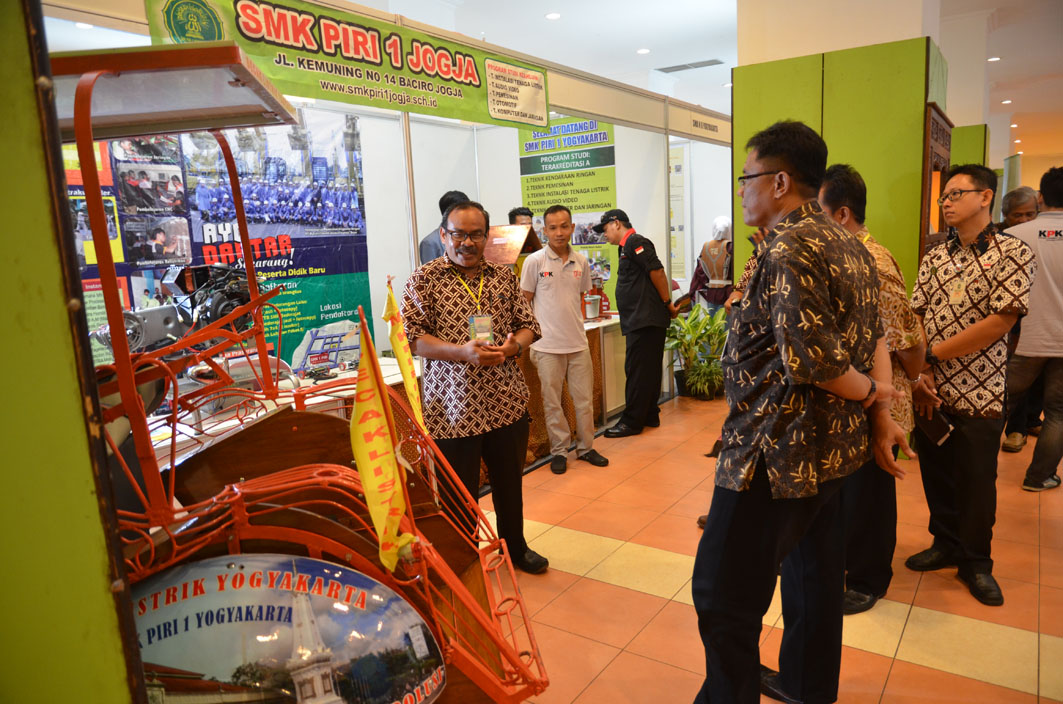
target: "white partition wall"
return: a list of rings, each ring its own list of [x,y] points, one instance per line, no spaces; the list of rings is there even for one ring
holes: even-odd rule
[[[690,183],[688,196],[691,203],[691,224],[687,239],[691,247],[688,257],[688,278],[693,272],[693,261],[711,234],[714,219],[721,215],[731,217],[732,195],[735,187],[731,174],[731,152],[729,147],[691,140],[690,147]],[[747,228],[739,222],[733,231],[736,236],[745,236]],[[736,213],[737,218],[741,219],[741,213]]]
[[[419,116],[411,116],[410,125],[416,204],[418,241],[431,229],[438,229],[440,221],[439,198],[449,190],[461,190],[474,200],[479,199],[476,171],[476,152],[474,130],[470,125],[450,120],[432,120]],[[403,155],[401,150],[392,155],[398,160]]]
[[[652,241],[663,264],[667,261],[669,250],[667,168],[668,141],[665,134],[616,125],[615,138],[617,206],[627,213],[638,232]]]
[[[505,224],[508,211],[513,208],[522,205],[522,198],[518,146],[518,130],[514,128],[490,126],[479,126],[475,129],[476,141],[476,152],[480,200],[491,215],[493,224]]]
[[[363,172],[370,289],[373,301],[378,310],[370,311],[374,326],[374,343],[379,350],[390,349],[387,324],[381,318],[388,274],[395,277],[393,284],[397,296],[401,296],[402,288],[410,272],[410,222],[404,162],[401,158],[403,139],[397,112],[393,117],[364,116],[359,118],[362,143]]]

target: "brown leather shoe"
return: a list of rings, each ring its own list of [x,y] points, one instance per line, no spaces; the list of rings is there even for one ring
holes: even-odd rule
[[[704,529],[707,522],[708,515],[706,514],[704,515],[699,515],[696,520],[698,529]]]

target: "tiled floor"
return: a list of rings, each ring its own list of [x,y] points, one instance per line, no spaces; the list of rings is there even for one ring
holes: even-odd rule
[[[675,399],[663,407],[662,426],[632,438],[596,440],[596,448],[611,460],[608,468],[596,468],[570,457],[568,474],[555,477],[545,466],[525,476],[526,535],[532,547],[551,559],[551,570],[540,576],[517,573],[551,683],[547,691],[533,700],[539,704],[692,702],[705,670],[690,592],[690,579],[699,533],[694,518],[707,510],[713,491],[714,461],[703,456],[711,447],[726,410],[724,403]],[[998,513],[994,539],[995,572],[1006,596],[1003,608],[984,607],[972,598],[950,569],[921,575],[903,568],[904,557],[929,545],[926,507],[916,461],[907,461],[908,477],[898,485],[899,526],[894,579],[887,597],[868,613],[846,618],[839,702],[1010,703],[1063,701],[1063,490],[1034,495],[1018,489],[1033,448],[1032,441],[1021,454],[1000,454]],[[761,662],[775,666],[783,627],[777,593],[762,628]],[[480,502],[490,512],[489,495]]]

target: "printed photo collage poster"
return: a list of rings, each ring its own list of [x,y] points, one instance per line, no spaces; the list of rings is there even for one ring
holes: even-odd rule
[[[149,136],[96,143],[96,153],[111,245],[125,306],[131,310],[170,304],[187,305],[185,299],[162,289],[162,280],[169,268],[219,264],[243,269],[246,255],[252,258],[264,291],[283,285],[285,290],[270,301],[282,312],[280,356],[297,371],[358,359],[357,306],[371,310],[360,145],[357,116],[299,107],[299,123],[293,126],[230,130],[226,134],[237,165],[248,223],[251,252],[241,251],[232,187],[218,143],[207,133]],[[70,212],[81,271],[90,332],[107,323],[76,149],[70,144],[64,148]],[[278,316],[270,308],[265,312],[266,337],[276,353]],[[110,351],[94,340],[93,353],[96,364],[110,361]]]
[[[615,147],[613,125],[590,119],[578,118],[563,118],[551,121],[548,128],[522,128],[518,130],[522,201],[534,213],[533,222],[543,241],[543,212],[552,205],[559,204],[570,208],[575,227],[571,241],[572,246],[586,256],[591,266],[592,278],[601,280],[605,292],[615,307],[615,275],[618,264],[617,247],[608,244],[604,236],[593,231],[592,226],[599,223],[603,212],[616,207]]]

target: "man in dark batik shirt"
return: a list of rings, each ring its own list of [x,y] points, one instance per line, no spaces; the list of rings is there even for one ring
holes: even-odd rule
[[[780,122],[752,137],[739,188],[745,224],[773,228],[758,248],[758,264],[743,298],[732,308],[729,338],[723,360],[726,396],[731,410],[723,428],[723,445],[716,468],[716,487],[695,563],[692,588],[706,659],[706,679],[695,702],[758,702],[761,685],[774,698],[788,696],[809,704],[836,701],[841,651],[844,551],[837,499],[842,480],[871,456],[867,408],[874,414],[875,456],[883,467],[901,474],[890,450],[904,435],[889,416],[889,403],[895,395],[877,307],[878,283],[874,261],[860,240],[825,217],[815,200],[826,170],[827,146],[813,130],[798,122]],[[758,639],[762,618],[770,603],[781,562],[785,629],[779,658],[781,675],[759,672]]]

